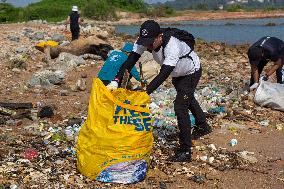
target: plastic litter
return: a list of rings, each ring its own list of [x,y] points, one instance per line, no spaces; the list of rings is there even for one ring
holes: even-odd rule
[[[189,178],[195,182],[200,184],[205,182],[205,180],[204,176],[200,175],[194,175],[191,177]]]
[[[232,146],[236,146],[238,143],[237,139],[232,139],[230,142],[231,147]]]
[[[258,123],[260,124],[260,125],[264,127],[270,126],[269,125],[269,121],[268,120],[264,120]]]
[[[30,160],[31,160],[37,157],[38,155],[38,154],[37,150],[33,149],[26,149],[24,153],[24,158]]]
[[[102,171],[96,179],[97,181],[106,182],[119,183],[126,184],[135,183],[141,181],[146,177],[147,167],[147,162],[144,160],[136,160],[132,161],[124,162],[113,165],[112,165]]]
[[[222,106],[220,107],[210,108],[208,111],[208,113],[212,113],[216,114],[221,113],[225,113],[226,112],[226,108]]]

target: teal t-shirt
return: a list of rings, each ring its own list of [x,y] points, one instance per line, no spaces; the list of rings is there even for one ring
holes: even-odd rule
[[[98,78],[101,80],[104,80],[111,81],[114,79],[123,63],[127,60],[128,56],[124,53],[121,51],[113,50],[105,62],[103,66],[98,74]],[[130,72],[133,77],[138,81],[141,81],[140,75],[135,66],[134,66]]]

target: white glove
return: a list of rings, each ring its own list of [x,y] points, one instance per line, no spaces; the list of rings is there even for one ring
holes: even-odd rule
[[[251,86],[250,87],[250,91],[252,91],[258,87],[259,85],[259,83],[255,83]]]
[[[107,89],[112,90],[114,90],[118,88],[118,82],[116,81],[110,81],[112,82],[107,85],[107,87],[106,85]]]

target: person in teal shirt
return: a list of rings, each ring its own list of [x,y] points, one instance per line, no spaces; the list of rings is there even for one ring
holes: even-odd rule
[[[129,42],[126,42],[121,50],[113,50],[105,61],[103,66],[98,74],[98,78],[106,85],[107,85],[114,79],[118,72],[120,68],[127,59],[130,52],[132,51],[133,47],[133,43]],[[141,82],[141,80],[140,75],[135,66],[134,66],[131,71],[130,73],[130,77],[133,76],[137,81]]]

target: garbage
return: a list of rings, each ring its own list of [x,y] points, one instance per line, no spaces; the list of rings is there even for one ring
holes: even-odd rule
[[[276,110],[284,111],[284,101],[283,97],[284,91],[284,86],[283,84],[275,83],[271,83],[267,81],[261,81],[257,90],[255,94],[254,101],[261,106],[268,107],[269,107]]]
[[[201,156],[200,159],[201,160],[205,162],[209,159],[208,158],[207,156]]]
[[[264,120],[258,123],[260,124],[260,125],[264,127],[270,126],[269,125],[269,120]]]
[[[119,163],[118,164],[112,165],[102,171],[96,179],[97,181],[106,182],[119,183],[126,184],[135,183],[141,181],[146,177],[147,168],[147,162],[144,160],[134,160],[136,161],[131,161]]]
[[[213,157],[209,157],[208,162],[212,164],[215,158]]]
[[[194,126],[196,124],[195,119],[195,118],[191,113],[190,116],[191,126]]]
[[[274,127],[276,127],[276,130],[280,131],[283,130],[283,125],[282,124],[278,124]]]
[[[237,145],[238,142],[237,139],[233,139],[230,141],[230,145],[233,146]]]
[[[216,146],[213,144],[209,144],[208,147],[212,152],[213,150],[213,152],[217,150]]]
[[[101,80],[95,79],[93,83],[92,90],[90,97],[88,117],[86,121],[80,130],[77,142],[77,166],[80,172],[92,180],[98,180],[104,182],[130,183],[137,182],[144,178],[148,167],[150,154],[153,146],[152,123],[150,116],[150,111],[148,107],[150,103],[150,98],[146,93],[126,90],[121,88],[113,91],[108,90]],[[101,103],[108,103],[108,106],[100,106]]]
[[[33,149],[26,149],[24,152],[24,158],[30,160],[32,160],[38,156],[38,154],[37,150]]]
[[[221,113],[225,113],[226,111],[225,107],[217,107],[213,108],[210,108],[208,111],[208,113],[218,113],[216,114]]]
[[[205,177],[201,175],[194,175],[191,177],[189,178],[195,182],[200,184],[205,183]]]
[[[88,54],[80,55],[86,62],[73,67],[71,63],[72,72],[54,72],[53,65],[58,61],[53,59],[49,65],[42,61],[44,55],[33,48],[38,41],[29,40],[29,36],[33,36],[37,32],[44,32],[44,41],[48,40],[55,32],[64,31],[64,24],[32,26],[23,29],[27,24],[13,24],[13,30],[6,29],[12,26],[7,22],[3,27],[0,57],[2,61],[0,67],[3,73],[0,80],[1,98],[2,102],[13,101],[21,102],[30,101],[34,103],[29,107],[21,108],[3,107],[6,111],[0,111],[0,139],[1,143],[0,188],[9,188],[14,185],[18,188],[89,188],[94,185],[98,188],[121,188],[125,187],[116,184],[95,182],[88,179],[76,170],[77,152],[76,143],[79,131],[82,125],[82,120],[86,119],[87,109],[87,99],[90,94],[88,90],[73,93],[68,87],[80,78],[86,78],[88,84],[103,62],[100,57]],[[221,43],[209,43],[198,41],[196,51],[200,57],[203,69],[201,79],[195,92],[195,96],[206,114],[208,123],[214,128],[214,134],[212,139],[198,140],[193,149],[193,163],[169,163],[165,160],[175,149],[178,145],[178,130],[173,103],[176,93],[171,83],[170,78],[151,95],[152,105],[151,109],[153,132],[155,138],[153,150],[150,156],[151,162],[148,166],[147,178],[143,181],[126,187],[147,188],[161,188],[165,185],[169,188],[188,187],[195,184],[185,180],[194,175],[205,175],[209,186],[220,183],[221,177],[228,173],[234,176],[231,184],[239,183],[255,173],[262,172],[266,174],[257,174],[260,182],[255,182],[256,187],[267,185],[277,188],[280,182],[274,179],[266,179],[268,175],[272,177],[279,174],[277,167],[281,160],[274,161],[276,169],[265,169],[274,164],[266,159],[279,157],[279,153],[266,149],[267,145],[260,145],[267,139],[274,139],[277,148],[284,120],[281,112],[258,106],[253,100],[254,94],[247,94],[241,90],[250,76],[250,67],[246,56],[247,45],[232,46]],[[250,153],[245,156],[238,155],[239,151],[244,151],[242,144],[238,148],[222,146],[216,146],[229,142],[233,137],[226,141],[231,133],[238,134],[238,140],[242,140],[247,149],[255,150],[256,156]],[[39,119],[37,115],[41,108],[51,104],[56,104],[56,114],[50,119]],[[126,40],[136,40],[130,36],[113,35],[109,32],[108,41],[117,48]],[[31,160],[24,159],[25,149],[35,149],[39,154]],[[150,80],[160,69],[152,69],[155,64],[151,56],[148,69],[154,73],[148,76]],[[20,61],[15,61],[14,68],[9,70],[11,61],[9,60],[17,55],[24,55]],[[261,151],[261,164],[251,163],[248,157],[256,157]],[[4,38],[8,35],[19,36],[19,42],[13,42]],[[218,113],[209,113],[213,108],[225,107],[225,112]],[[26,82],[30,77],[34,78],[33,88],[27,88]],[[264,120],[268,120],[271,127],[261,127],[259,123]],[[207,161],[194,161],[196,157],[207,156]],[[263,137],[265,134],[265,140],[258,141],[258,145],[251,142]],[[242,177],[239,170],[245,170],[248,177]],[[227,181],[220,184],[228,189]],[[224,137],[218,133],[229,133]],[[193,125],[192,112],[189,113]],[[65,41],[60,46],[66,44],[71,44]],[[208,172],[216,174],[208,176]],[[87,77],[81,75],[86,72]],[[95,27],[101,27],[99,23]],[[104,25],[102,30],[108,27]],[[266,134],[269,129],[269,135]]]
[[[42,107],[38,113],[38,117],[43,118],[47,117],[48,118],[52,118],[50,117],[54,116],[54,108],[50,106],[46,106]]]

